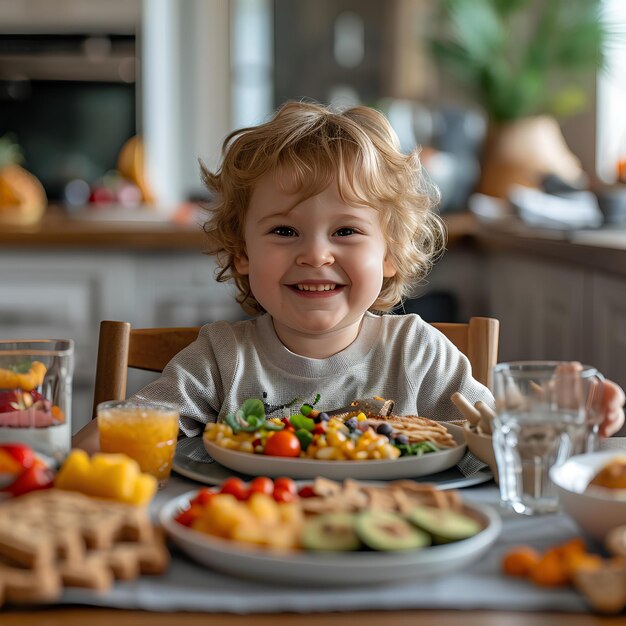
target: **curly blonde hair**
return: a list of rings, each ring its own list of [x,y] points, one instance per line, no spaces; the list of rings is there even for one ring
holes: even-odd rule
[[[384,279],[379,296],[370,309],[378,311],[387,311],[410,294],[415,285],[426,276],[434,260],[444,249],[446,234],[444,223],[432,210],[439,201],[439,191],[424,174],[416,151],[408,155],[400,152],[398,139],[387,119],[376,110],[361,105],[338,113],[316,103],[288,102],[281,106],[269,121],[260,125],[234,131],[224,141],[222,166],[214,174],[201,162],[202,179],[213,197],[209,217],[203,227],[210,240],[208,253],[215,255],[219,268],[217,281],[234,280],[239,292],[237,300],[247,313],[254,314],[264,311],[251,292],[248,276],[237,272],[234,262],[236,257],[245,255],[244,227],[246,214],[253,188],[260,179],[269,174],[277,175],[283,181],[289,181],[289,192],[296,191],[306,198],[321,192],[336,180],[341,198],[346,204],[368,206],[378,211],[382,230],[387,243],[387,256],[396,270],[396,275]]]

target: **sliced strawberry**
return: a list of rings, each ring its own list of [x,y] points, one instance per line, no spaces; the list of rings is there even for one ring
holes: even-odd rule
[[[0,448],[0,474],[10,474],[15,475],[21,473],[24,469],[22,465],[17,461],[8,453]]]
[[[14,482],[1,490],[2,492],[7,493],[14,497],[19,496],[37,490],[49,488],[53,486],[53,472],[41,461],[36,459],[33,465],[20,474]]]
[[[7,444],[0,444],[0,450],[2,450],[15,460],[24,470],[32,467],[36,459],[33,450],[27,445],[16,443],[9,443]]]
[[[0,393],[0,413],[14,411],[15,409],[13,405],[17,400],[15,390],[2,390]]]

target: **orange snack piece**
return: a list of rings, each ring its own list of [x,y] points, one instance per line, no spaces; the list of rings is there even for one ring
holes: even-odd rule
[[[540,586],[551,587],[558,587],[568,585],[570,578],[565,561],[556,551],[547,551],[540,559],[531,570],[530,575],[530,579],[536,584]]]
[[[503,571],[508,575],[528,578],[537,585],[548,587],[558,587],[570,584],[573,580],[575,571],[580,568],[595,569],[600,567],[603,561],[601,557],[587,552],[585,543],[582,538],[575,538],[567,542],[553,547],[540,554],[529,546],[519,546],[508,551],[503,558],[502,565]]]
[[[519,546],[508,551],[503,558],[502,567],[505,574],[512,576],[518,576],[525,577],[529,576],[532,570],[540,560],[540,555],[532,548],[528,546]]]

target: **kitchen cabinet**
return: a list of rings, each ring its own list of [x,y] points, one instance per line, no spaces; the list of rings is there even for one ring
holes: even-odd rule
[[[499,360],[506,361],[523,359],[580,360],[586,351],[583,339],[584,313],[584,292],[587,278],[583,270],[549,262],[504,254],[495,254],[490,257],[489,266],[488,294],[490,314],[501,321],[501,332]]]
[[[489,312],[501,321],[499,361],[539,359],[554,360],[579,360],[594,366],[626,389],[626,369],[623,356],[626,352],[626,277],[606,272],[540,258],[530,259],[521,255],[499,252],[490,254],[488,263],[490,275],[488,286]]]
[[[591,355],[590,362],[595,365],[608,377],[626,388],[625,364],[626,346],[626,279],[597,274],[592,277],[590,293],[590,305],[592,322],[589,335],[591,346]]]

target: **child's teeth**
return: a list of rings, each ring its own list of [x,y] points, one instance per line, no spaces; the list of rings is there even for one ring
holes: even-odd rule
[[[325,291],[334,290],[337,284],[320,284],[316,285],[306,284],[297,284],[297,289],[304,291]]]

